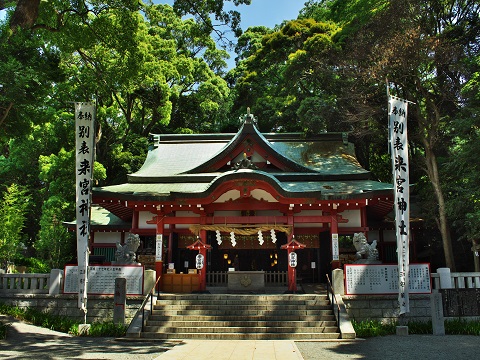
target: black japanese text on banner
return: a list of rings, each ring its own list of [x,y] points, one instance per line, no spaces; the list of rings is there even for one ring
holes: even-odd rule
[[[75,103],[76,151],[76,217],[78,270],[79,274],[78,279],[79,283],[78,304],[79,308],[86,311],[87,290],[88,248],[88,242],[90,230],[91,187],[92,187],[93,166],[94,160],[94,143],[95,133],[94,129],[95,113],[95,108],[93,103]]]
[[[409,312],[409,296],[408,292],[409,266],[409,230],[410,232],[409,219],[410,204],[409,195],[409,168],[408,149],[407,126],[407,101],[390,96],[389,101],[389,116],[390,142],[392,161],[394,188],[396,228],[399,283],[399,295],[400,315]]]

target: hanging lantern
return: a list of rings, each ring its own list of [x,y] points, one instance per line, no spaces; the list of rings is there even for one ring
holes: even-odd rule
[[[220,231],[218,230],[216,230],[216,238],[218,245],[221,245],[222,244],[222,240]]]
[[[277,239],[276,237],[275,230],[273,229],[271,229],[271,238],[273,243],[276,243]]]

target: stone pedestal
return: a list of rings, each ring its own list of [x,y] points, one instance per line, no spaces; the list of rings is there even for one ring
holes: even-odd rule
[[[336,269],[332,271],[332,285],[334,293],[334,294],[339,295],[345,295],[344,278],[344,271],[341,269]]]
[[[62,291],[62,281],[64,277],[64,271],[59,269],[52,269],[50,273],[49,286],[49,295],[52,296],[60,294]]]
[[[228,274],[228,281],[227,288],[229,292],[246,292],[265,293],[265,273],[262,271],[229,271]]]

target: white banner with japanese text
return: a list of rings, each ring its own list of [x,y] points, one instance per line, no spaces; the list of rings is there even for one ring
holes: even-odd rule
[[[78,278],[78,307],[86,312],[87,290],[87,280],[88,258],[89,251],[88,246],[90,231],[90,219],[91,197],[92,180],[93,174],[95,135],[94,127],[95,115],[95,107],[93,103],[75,103],[76,151],[76,226],[77,240]]]
[[[398,273],[399,279],[398,283],[400,314],[409,313],[409,239],[410,235],[409,216],[410,205],[409,200],[409,168],[408,149],[407,126],[407,101],[391,96],[389,97],[389,131],[390,147],[392,158],[392,163],[394,186],[394,207],[396,223],[397,254],[398,258]]]

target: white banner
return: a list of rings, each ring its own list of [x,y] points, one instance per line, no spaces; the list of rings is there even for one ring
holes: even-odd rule
[[[95,107],[93,103],[75,103],[76,151],[76,219],[77,241],[78,277],[78,307],[86,312],[87,292],[87,280],[88,258],[89,251],[88,246],[90,231],[90,219],[91,197],[94,157],[94,144],[95,133],[94,129],[95,113]]]
[[[398,264],[398,283],[400,314],[409,312],[409,235],[410,230],[409,221],[409,212],[410,208],[409,197],[409,169],[408,150],[407,127],[407,101],[394,97],[390,96],[389,101],[389,134],[393,173],[394,186],[396,229]]]

